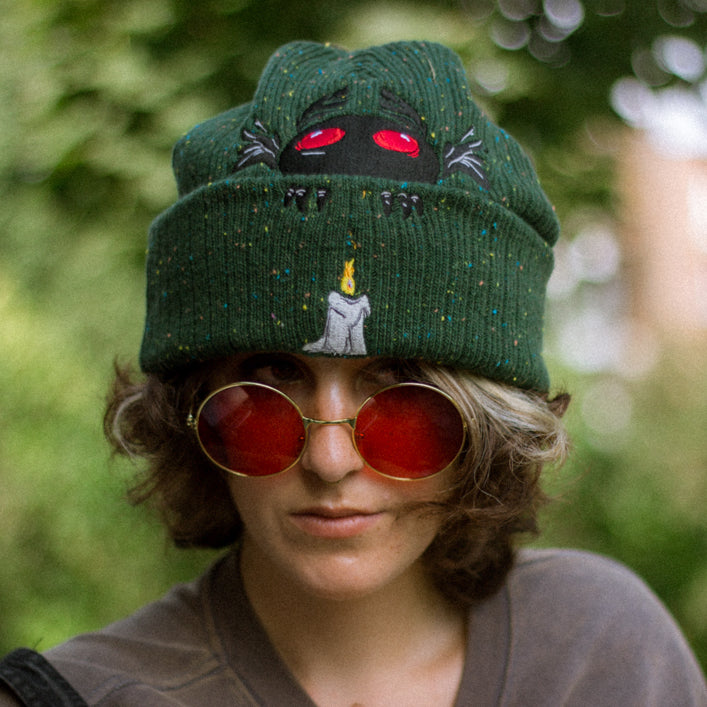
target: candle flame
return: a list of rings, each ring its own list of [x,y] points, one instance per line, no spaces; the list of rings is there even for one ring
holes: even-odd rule
[[[340,282],[341,291],[349,295],[353,295],[355,291],[355,281],[353,276],[354,272],[354,259],[350,259],[352,260],[346,261],[343,273]]]

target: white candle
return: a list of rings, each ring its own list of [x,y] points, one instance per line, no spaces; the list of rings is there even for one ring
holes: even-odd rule
[[[348,297],[336,291],[331,291],[328,296],[329,307],[323,336],[318,340],[303,347],[304,352],[317,353],[324,353],[338,355],[366,355],[367,351],[364,336],[364,320],[370,313],[370,306],[367,294],[354,298]]]

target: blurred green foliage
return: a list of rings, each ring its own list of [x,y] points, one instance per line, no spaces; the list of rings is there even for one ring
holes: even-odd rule
[[[543,17],[537,2],[519,3],[529,12],[512,20],[490,1],[440,2],[309,0],[305,5],[274,0],[1,0],[0,5],[0,197],[0,390],[0,654],[20,644],[47,648],[70,635],[115,620],[162,593],[173,582],[193,576],[212,556],[169,549],[156,522],[120,501],[132,472],[129,463],[109,460],[101,429],[102,404],[114,357],[134,359],[141,339],[145,234],[150,220],[175,197],[168,155],[178,135],[199,121],[249,98],[266,59],[279,44],[294,39],[329,41],[353,47],[402,38],[428,38],[452,45],[472,68],[476,92],[488,111],[527,146],[565,222],[586,209],[612,213],[616,199],[613,187],[613,138],[619,126],[609,107],[609,90],[614,80],[635,70],[635,55],[663,32],[705,38],[705,17],[697,2],[647,3],[634,0],[585,2],[581,24],[550,47],[530,41],[511,52],[492,39],[510,26],[538,34]],[[707,548],[704,365],[686,366],[667,358],[648,380],[624,381],[602,375],[583,375],[554,366],[555,378],[576,394],[569,422],[577,443],[574,462],[550,484],[562,498],[548,514],[546,540],[607,552],[632,566],[647,579],[681,622],[703,664],[707,664]],[[631,399],[631,424],[617,434],[596,432],[582,412],[599,385],[616,386]],[[655,85],[676,80],[664,73]]]
[[[573,452],[569,462],[558,472],[550,471],[546,483],[554,501],[545,516],[540,544],[584,548],[617,558],[635,570],[666,603],[684,631],[704,668],[707,664],[707,522],[704,515],[707,496],[707,447],[704,430],[707,419],[707,376],[703,351],[690,347],[679,356],[668,356],[647,380],[630,381],[614,376],[579,376],[553,368],[554,380],[564,380],[573,397],[566,420],[573,439]],[[613,426],[611,419],[597,431],[590,408],[598,404],[599,413],[611,418],[611,407],[629,405],[630,423]]]

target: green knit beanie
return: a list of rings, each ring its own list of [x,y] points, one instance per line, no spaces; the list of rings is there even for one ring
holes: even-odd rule
[[[558,236],[558,224],[528,159],[510,136],[490,122],[470,98],[463,67],[457,55],[441,45],[424,42],[400,42],[353,52],[309,42],[295,42],[278,49],[266,67],[252,101],[196,126],[175,145],[173,164],[179,191],[178,201],[156,219],[151,228],[147,266],[147,319],[140,359],[143,371],[169,375],[189,364],[226,357],[242,351],[282,351],[333,356],[393,356],[453,365],[520,387],[547,391],[548,375],[541,356],[545,286],[553,265],[552,247]]]

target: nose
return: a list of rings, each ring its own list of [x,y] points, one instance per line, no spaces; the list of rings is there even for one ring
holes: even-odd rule
[[[328,483],[337,483],[349,475],[363,468],[364,464],[356,450],[353,442],[351,425],[345,422],[337,423],[323,423],[318,420],[309,425],[307,431],[308,437],[306,446],[301,459],[302,468],[306,471],[313,474]]]

